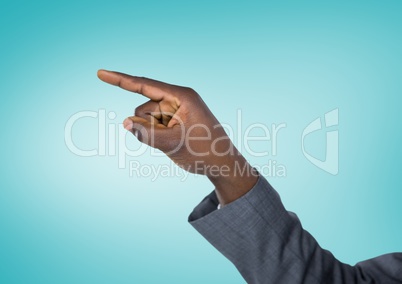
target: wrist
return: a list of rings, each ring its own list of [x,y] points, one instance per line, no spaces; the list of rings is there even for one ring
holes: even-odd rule
[[[234,201],[242,196],[252,189],[256,183],[258,179],[259,173],[246,161],[244,157],[240,155],[241,156],[235,157],[233,156],[226,160],[223,167],[225,170],[220,171],[218,174],[208,175],[207,176],[212,183],[214,184],[216,193],[221,206],[224,206]]]

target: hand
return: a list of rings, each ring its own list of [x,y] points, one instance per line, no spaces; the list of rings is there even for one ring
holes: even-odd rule
[[[98,70],[98,77],[103,81],[130,91],[141,94],[151,100],[136,108],[135,115],[127,118],[124,122],[124,127],[135,135],[138,140],[162,151],[180,167],[190,172],[205,175],[214,183],[222,206],[236,199],[251,189],[257,179],[257,174],[235,147],[218,121],[198,94],[190,88],[172,85],[146,78],[136,77],[121,73],[103,70]]]

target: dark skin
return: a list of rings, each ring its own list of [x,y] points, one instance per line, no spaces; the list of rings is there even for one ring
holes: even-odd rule
[[[255,185],[258,178],[258,174],[235,147],[218,121],[198,94],[190,88],[173,85],[146,78],[132,76],[118,72],[99,70],[98,77],[103,81],[112,85],[118,86],[125,90],[144,95],[149,101],[137,107],[134,115],[124,120],[124,127],[136,136],[138,140],[165,153],[176,165],[192,173],[205,174],[213,184],[221,206],[227,205],[245,194]]]

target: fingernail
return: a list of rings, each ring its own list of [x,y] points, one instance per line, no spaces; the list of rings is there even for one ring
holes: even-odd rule
[[[126,118],[123,123],[124,128],[129,131],[132,130],[133,126],[133,121],[131,119],[127,118]]]

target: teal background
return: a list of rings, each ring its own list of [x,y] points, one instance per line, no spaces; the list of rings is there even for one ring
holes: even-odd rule
[[[116,120],[107,119],[109,124],[118,124],[146,99],[103,84],[96,78],[98,68],[111,69],[191,87],[198,91],[220,121],[235,125],[237,109],[241,109],[245,126],[255,122],[267,124],[284,122],[288,126],[278,135],[278,156],[257,158],[246,155],[252,163],[260,165],[273,158],[286,167],[287,177],[267,177],[281,195],[285,206],[298,214],[305,228],[311,232],[323,247],[331,251],[340,260],[350,264],[385,253],[402,250],[400,159],[402,155],[400,144],[402,52],[400,1],[189,1],[2,1],[0,5],[1,92],[0,283],[244,283],[238,271],[186,222],[193,207],[213,188],[204,177],[192,176],[183,182],[175,177],[160,178],[153,182],[147,177],[130,177],[128,169],[119,169],[117,156],[78,157],[70,152],[64,143],[64,127],[70,116],[79,111],[104,109],[117,113]],[[303,129],[314,119],[335,108],[339,108],[339,175],[333,176],[313,166],[302,154],[300,140]],[[85,119],[75,125],[73,137],[76,144],[89,149],[97,145],[97,120]],[[320,156],[324,155],[325,129],[309,140],[309,150]],[[153,165],[168,162],[166,158],[153,158],[148,151],[140,157],[130,159]],[[127,144],[134,148],[140,146],[134,138],[127,136]],[[260,143],[256,147],[269,147]]]

